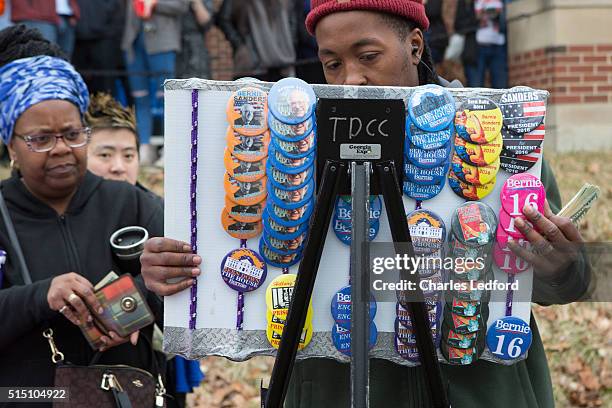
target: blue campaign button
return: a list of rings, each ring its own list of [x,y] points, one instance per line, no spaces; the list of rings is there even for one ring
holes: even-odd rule
[[[291,255],[302,251],[304,242],[306,237],[306,233],[291,240],[277,239],[266,233],[261,236],[264,241],[265,245],[272,250],[282,255]]]
[[[432,168],[437,167],[445,163],[450,161],[450,157],[452,148],[452,143],[449,141],[446,145],[438,149],[428,150],[421,149],[409,143],[405,151],[405,157],[413,164],[418,167],[425,168]]]
[[[285,209],[295,209],[300,208],[307,204],[313,196],[315,187],[314,178],[310,178],[312,179],[303,187],[297,190],[291,190],[291,191],[273,186],[269,186],[268,191],[268,199],[270,199],[278,206]]]
[[[288,268],[296,264],[301,260],[302,252],[298,252],[290,254],[286,254],[280,253],[267,246],[262,236],[259,241],[259,253],[268,265],[279,268]]]
[[[408,105],[408,111],[411,119],[414,124],[421,129],[430,132],[434,132],[442,130],[449,127],[454,120],[456,109],[454,97],[448,90],[443,87],[436,85],[428,85],[417,88],[411,96]]]
[[[333,297],[330,305],[332,317],[338,325],[345,329],[350,330],[351,324],[351,286],[349,285],[336,292]],[[377,304],[373,295],[370,293],[370,302],[369,315],[370,321],[373,321],[376,315],[377,309]]]
[[[272,163],[268,160],[266,167],[266,174],[271,184],[276,187],[289,191],[298,190],[302,188],[312,179],[314,172],[314,167],[307,167],[302,173],[286,173],[281,169],[274,167]]]
[[[268,106],[271,113],[281,122],[292,125],[304,122],[312,116],[316,103],[316,95],[311,85],[301,79],[295,78],[284,78],[273,85],[269,91],[268,102]]]
[[[310,167],[314,167],[315,157],[315,152],[312,152],[311,154],[301,158],[292,158],[285,156],[280,152],[275,149],[273,144],[270,144],[268,150],[268,163],[285,173],[290,174],[294,174],[301,173]]]
[[[431,150],[438,149],[446,145],[450,140],[454,132],[454,125],[452,124],[446,128],[435,132],[428,132],[421,129],[414,124],[409,116],[406,117],[406,126],[407,144],[410,143],[419,148],[426,150]]]
[[[264,233],[269,235],[269,236],[279,240],[283,240],[287,241],[295,239],[305,234],[308,230],[308,223],[304,223],[297,226],[288,227],[280,224],[273,220],[270,216],[267,208],[262,212],[263,227]]]
[[[343,221],[338,219],[335,214],[332,220],[334,231],[338,239],[343,243],[350,246],[352,239],[351,240],[352,225],[350,221]],[[370,221],[369,226],[369,232],[368,237],[369,241],[373,241],[378,234],[380,227],[380,221]]]
[[[296,227],[304,223],[308,224],[313,211],[315,202],[312,198],[302,207],[287,209],[277,204],[268,198],[266,205],[267,215],[279,225],[287,227]]]
[[[287,141],[276,138],[272,138],[271,140],[275,150],[285,156],[292,159],[299,159],[311,155],[316,150],[316,132],[313,131],[306,137],[300,140],[294,141]]]
[[[339,196],[336,202],[335,211],[335,215],[338,220],[343,221],[350,222],[352,218],[352,200],[350,196]],[[369,197],[369,220],[371,224],[379,220],[381,216],[382,210],[382,201],[380,196],[375,196],[373,195]]]
[[[511,316],[507,316],[496,320],[490,327],[486,336],[488,348],[494,356],[503,360],[512,360],[522,356],[529,350],[532,340],[532,331],[528,323],[517,317]]]
[[[315,127],[315,123],[314,116],[309,118],[305,121],[294,125],[290,125],[282,122],[275,118],[273,114],[269,111],[268,116],[268,124],[273,138],[278,138],[285,141],[297,141],[303,139],[309,135]]]
[[[443,182],[447,175],[450,164],[449,162],[444,163],[440,166],[429,169],[424,169],[416,166],[409,162],[404,162],[404,174],[406,179],[416,184],[425,185],[439,184]]]
[[[332,341],[337,350],[346,355],[349,356],[351,355],[351,331],[342,327],[335,323],[332,329]],[[369,337],[369,349],[372,349],[376,344],[378,335],[377,328],[373,320],[370,324]]]
[[[445,184],[445,180],[438,184],[426,185],[419,185],[407,180],[405,180],[403,184],[403,190],[406,195],[411,198],[418,201],[425,201],[433,198],[439,194],[442,190]]]

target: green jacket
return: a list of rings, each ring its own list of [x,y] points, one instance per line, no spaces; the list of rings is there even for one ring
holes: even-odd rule
[[[443,377],[448,386],[448,393],[452,408],[547,408],[554,407],[552,385],[545,352],[536,322],[532,315],[530,324],[533,332],[532,344],[526,359],[511,366],[505,366],[481,360],[470,366],[451,366],[447,364],[441,364]],[[349,365],[326,359],[310,359],[295,364],[285,404],[285,408],[350,408],[350,398]],[[372,408],[426,408],[430,405],[421,367],[405,367],[382,359],[372,359],[370,367],[370,399]],[[548,164],[544,161],[541,178],[546,188],[547,197],[555,214],[561,207],[561,198],[555,178]],[[565,287],[558,287],[556,292],[565,294],[560,302],[568,303],[576,299],[580,293],[575,293],[575,281],[563,283]],[[581,272],[575,279],[585,280]]]

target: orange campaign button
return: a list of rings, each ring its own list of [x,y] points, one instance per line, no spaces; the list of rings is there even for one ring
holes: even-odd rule
[[[236,179],[236,180],[244,182],[253,182],[263,178],[266,174],[266,159],[256,162],[249,162],[240,160],[231,154],[230,150],[225,148],[224,159],[225,167],[228,174]]]
[[[250,239],[259,236],[263,228],[261,221],[251,223],[238,221],[233,218],[229,216],[228,210],[224,208],[221,214],[221,222],[224,229],[228,234],[234,238],[242,240],[243,239]]]
[[[262,215],[266,205],[266,201],[265,200],[259,203],[252,205],[243,205],[237,204],[230,199],[227,195],[225,198],[225,207],[230,217],[238,221],[250,223],[255,222],[262,220]]]
[[[249,136],[259,135],[267,131],[268,127],[267,120],[268,116],[267,93],[259,88],[251,87],[245,87],[234,92],[231,96],[228,101],[226,113],[227,113],[227,119],[231,127],[238,133],[242,135]]]
[[[230,127],[229,127],[226,134],[227,142],[227,146],[232,155],[241,161],[254,162],[260,161],[267,157],[270,140],[270,136],[269,132],[254,136],[245,136],[236,132]]]
[[[262,202],[267,196],[266,184],[267,180],[265,177],[259,180],[252,182],[243,182],[236,179],[227,173],[225,173],[224,186],[227,197],[234,203],[242,205],[253,205]]]

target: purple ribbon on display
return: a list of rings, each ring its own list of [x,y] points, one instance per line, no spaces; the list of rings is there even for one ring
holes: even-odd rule
[[[198,152],[198,90],[194,89],[192,92],[192,116],[191,139],[191,169],[190,192],[190,208],[191,230],[191,247],[192,253],[197,254],[197,211],[196,207],[197,201],[197,174]],[[197,288],[198,278],[196,277],[191,288],[190,297],[189,327],[192,331],[196,328],[197,308]]]
[[[245,304],[244,297],[244,292],[239,291],[237,301],[237,311],[236,330],[243,330],[244,318],[244,308]],[[240,239],[240,248],[247,248],[247,239]]]
[[[512,316],[513,298],[513,290],[509,289],[507,294],[506,303],[506,316]],[[515,279],[515,278],[514,274],[508,274],[508,284],[510,284],[514,283]]]

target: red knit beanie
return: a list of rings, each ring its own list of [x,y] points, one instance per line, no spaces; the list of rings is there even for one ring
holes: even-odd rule
[[[311,0],[311,10],[306,19],[306,27],[310,34],[314,35],[315,28],[320,19],[329,14],[342,11],[361,10],[366,10],[382,12],[400,16],[405,18],[415,23],[417,27],[426,30],[429,26],[429,20],[426,14],[423,0]]]

